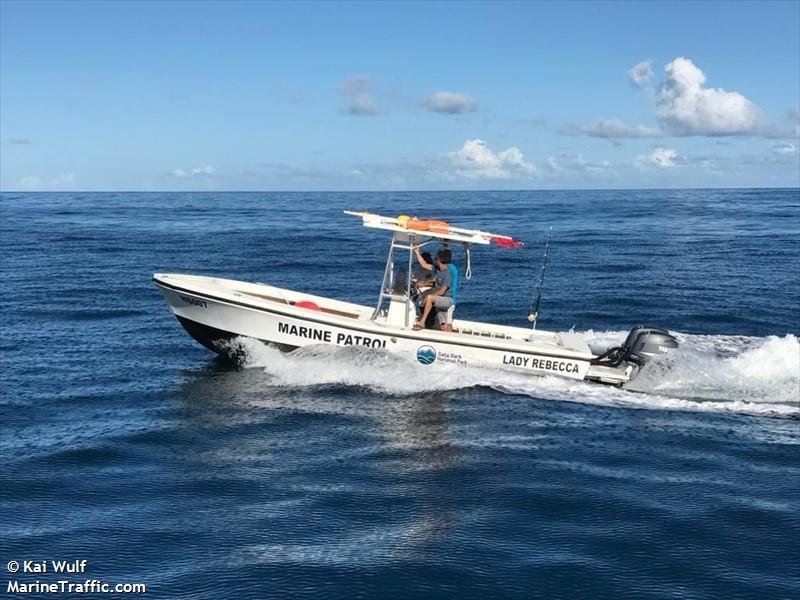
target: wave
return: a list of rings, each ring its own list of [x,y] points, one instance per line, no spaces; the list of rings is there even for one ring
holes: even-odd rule
[[[353,347],[309,346],[287,354],[253,339],[239,338],[231,342],[244,360],[244,368],[262,368],[266,374],[270,385],[284,387],[353,386],[388,395],[404,396],[480,387],[490,388],[499,392],[548,400],[633,408],[721,412],[800,419],[800,341],[792,333],[781,337],[711,336],[679,334],[680,348],[648,363],[634,380],[623,389],[549,376],[532,376],[495,369],[439,364],[425,366],[401,356]],[[621,343],[627,331],[588,332],[579,333],[595,351]]]

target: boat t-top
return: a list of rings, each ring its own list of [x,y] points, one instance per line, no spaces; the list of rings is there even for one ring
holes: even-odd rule
[[[675,337],[663,329],[641,326],[632,328],[623,345],[596,355],[579,334],[546,331],[534,328],[508,326],[454,318],[451,331],[426,328],[415,330],[414,325],[418,318],[420,290],[414,275],[414,250],[436,243],[463,247],[466,261],[465,278],[471,278],[471,252],[473,248],[492,244],[508,248],[520,247],[521,243],[510,236],[457,227],[440,220],[425,220],[407,216],[387,217],[367,212],[344,211],[348,215],[359,217],[363,226],[392,234],[376,306],[366,306],[264,284],[185,274],[157,273],[152,277],[180,323],[193,338],[209,349],[222,355],[231,356],[236,346],[232,341],[240,337],[253,338],[287,351],[311,345],[358,346],[398,354],[423,365],[450,364],[505,369],[536,375],[547,375],[619,385],[629,382],[648,359],[678,346]]]

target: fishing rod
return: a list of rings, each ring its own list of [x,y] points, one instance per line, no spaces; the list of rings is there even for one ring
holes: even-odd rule
[[[542,290],[547,262],[548,253],[552,231],[552,225],[548,232],[543,259],[541,267],[539,280],[535,294],[535,297],[532,297],[530,307],[529,305],[528,321],[533,323],[533,330],[535,331],[540,308]]]

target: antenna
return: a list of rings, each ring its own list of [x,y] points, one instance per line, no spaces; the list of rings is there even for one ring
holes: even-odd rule
[[[548,253],[552,231],[552,225],[548,232],[543,259],[541,267],[539,279],[535,294],[535,298],[532,298],[531,304],[529,308],[528,321],[533,323],[532,329],[535,331],[540,308],[542,290],[547,262]]]

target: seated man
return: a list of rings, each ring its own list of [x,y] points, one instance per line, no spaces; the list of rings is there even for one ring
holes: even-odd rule
[[[434,268],[432,259],[430,253],[426,252],[419,253],[418,248],[417,251],[418,265],[415,265],[412,270],[412,279],[415,281],[418,288],[432,286],[434,281]]]
[[[426,296],[434,291],[435,275],[435,270],[434,261],[429,252],[423,252],[420,254],[417,248],[417,257],[418,263],[413,267],[414,281],[414,291],[413,296],[418,309],[417,314],[419,315],[423,309]],[[424,323],[424,327],[433,329],[436,325],[436,314],[432,312]]]
[[[429,252],[424,252],[418,258],[419,264],[413,265],[411,273],[412,289],[412,297],[417,296],[419,288],[428,288],[433,285],[434,279],[433,268],[433,261]],[[406,271],[400,268],[397,273],[393,287],[393,293],[398,295],[405,294],[407,283]]]
[[[452,263],[452,255],[450,249],[440,249],[436,256],[435,263],[436,270],[433,287],[425,297],[423,307],[423,312],[420,318],[414,325],[413,329],[418,330],[423,329],[431,309],[436,307],[440,331],[452,331],[452,317],[456,302],[458,286],[458,270]],[[418,260],[425,266],[422,262],[418,247],[416,251]]]

